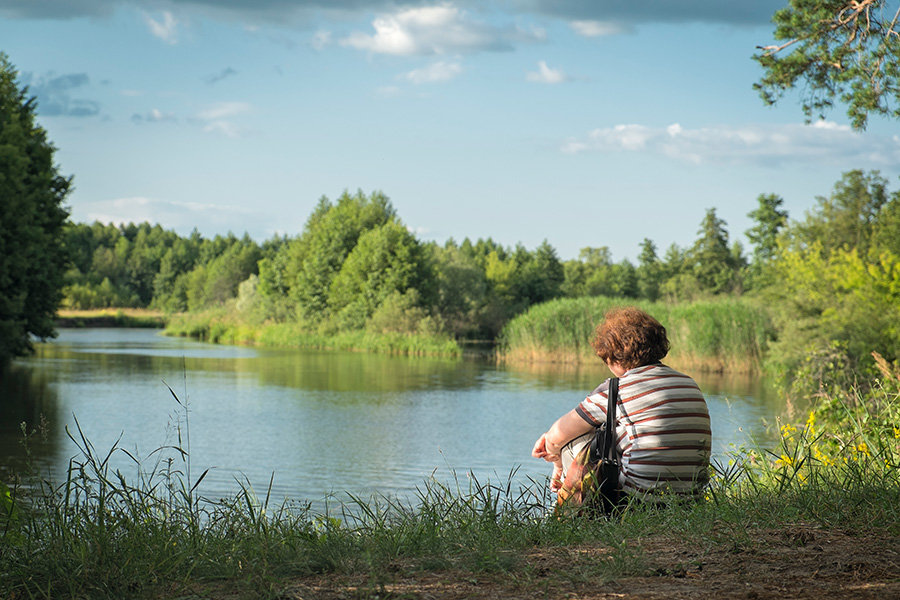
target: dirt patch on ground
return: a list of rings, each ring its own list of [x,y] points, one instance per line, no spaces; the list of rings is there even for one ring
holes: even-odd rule
[[[279,596],[284,600],[402,599],[515,599],[524,598],[607,599],[699,599],[830,598],[900,598],[900,539],[876,534],[861,537],[835,531],[824,531],[811,526],[793,526],[789,529],[742,532],[724,544],[721,536],[702,546],[662,535],[642,540],[634,547],[583,546],[535,550],[524,557],[526,568],[503,573],[474,573],[466,571],[413,571],[400,565],[386,581],[375,581],[365,576],[324,575],[297,580],[286,586]],[[642,576],[626,575],[637,570]]]

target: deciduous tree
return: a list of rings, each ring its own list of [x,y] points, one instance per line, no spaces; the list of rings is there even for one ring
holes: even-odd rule
[[[53,319],[60,299],[67,259],[63,239],[67,211],[63,204],[71,185],[71,178],[62,176],[54,162],[55,149],[35,119],[36,101],[27,95],[27,89],[18,84],[16,71],[5,54],[0,53],[0,364],[30,350],[30,335],[45,338],[54,336]]]

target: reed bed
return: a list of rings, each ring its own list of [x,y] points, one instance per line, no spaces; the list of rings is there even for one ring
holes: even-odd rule
[[[534,306],[508,323],[501,333],[498,356],[502,361],[525,362],[585,363],[598,360],[590,346],[594,330],[608,310],[618,306],[635,305],[657,318],[667,328],[672,348],[666,362],[679,368],[723,372],[750,373],[759,371],[767,345],[774,335],[774,328],[768,314],[761,308],[746,300],[727,298],[680,304],[629,302],[614,298],[591,297],[574,299],[560,299]]]
[[[56,323],[58,327],[126,327],[149,328],[163,328],[166,323],[166,317],[163,312],[146,309],[130,308],[109,308],[105,309],[89,309],[85,310],[67,309],[60,309],[57,314]]]

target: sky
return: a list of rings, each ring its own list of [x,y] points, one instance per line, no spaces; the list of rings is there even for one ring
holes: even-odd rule
[[[690,246],[708,208],[715,208],[732,237],[750,248],[745,234],[760,193],[779,194],[792,218],[799,219],[850,169],[878,169],[895,190],[900,169],[900,123],[872,117],[865,133],[853,132],[841,106],[821,121],[805,125],[798,94],[788,94],[774,107],[767,107],[752,88],[763,72],[751,58],[758,46],[773,43],[771,16],[784,0],[593,0],[382,1],[378,0],[0,0],[0,45],[38,102],[38,119],[55,145],[60,173],[74,176],[74,190],[67,199],[73,221],[154,222],[185,235],[196,227],[204,236],[245,232],[260,242],[275,235],[298,235],[320,197],[337,198],[345,191],[385,192],[405,225],[423,241],[489,237],[505,245],[533,248],[546,239],[563,259],[575,258],[582,247],[609,246],[615,260],[636,259],[643,238],[654,240],[661,256],[669,245]]]

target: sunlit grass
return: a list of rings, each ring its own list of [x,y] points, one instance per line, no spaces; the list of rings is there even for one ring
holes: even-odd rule
[[[57,313],[57,321],[60,326],[69,327],[103,326],[160,328],[164,326],[166,321],[166,316],[163,312],[149,309],[135,308],[75,309],[60,308]]]
[[[298,323],[268,323],[257,325],[248,324],[235,317],[225,309],[175,315],[168,322],[165,333],[169,335],[189,337],[216,343],[288,348],[298,348],[370,352],[399,355],[456,357],[461,355],[461,348],[451,337],[444,335],[432,335],[408,333],[377,333],[365,331],[338,332],[329,334],[312,331]]]
[[[666,326],[672,349],[665,362],[677,368],[739,373],[759,371],[767,344],[773,333],[771,322],[765,311],[745,300],[728,298],[679,304],[639,302],[618,298],[593,297],[574,299],[560,299],[534,306],[508,323],[501,333],[499,356],[504,360],[515,362],[555,362],[570,363],[593,362],[597,360],[590,345],[594,329],[602,320],[604,314],[613,307],[635,305],[645,310]]]

